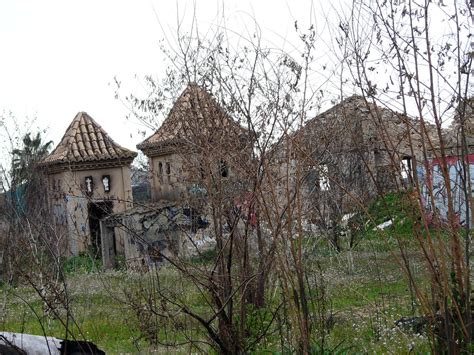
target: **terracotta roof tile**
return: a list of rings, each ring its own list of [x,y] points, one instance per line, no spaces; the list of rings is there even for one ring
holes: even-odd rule
[[[48,165],[66,163],[76,163],[94,161],[129,159],[133,159],[137,153],[122,147],[113,141],[99,124],[85,112],[79,112],[74,118],[60,142],[52,152],[43,160],[42,165]]]
[[[215,134],[220,133],[231,134],[237,136],[247,131],[226,114],[211,94],[196,84],[190,84],[183,92],[176,101],[165,120],[156,132],[141,143],[137,145],[137,148],[143,150],[152,149],[161,145],[173,142],[194,141],[197,135]]]

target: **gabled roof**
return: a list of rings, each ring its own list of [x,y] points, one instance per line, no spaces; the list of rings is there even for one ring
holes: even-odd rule
[[[172,144],[191,142],[195,143],[197,137],[201,138],[206,135],[219,135],[224,133],[228,135],[238,136],[248,131],[231,118],[224,111],[211,94],[196,84],[191,82],[176,101],[165,120],[156,132],[141,143],[137,145],[137,148],[142,150],[146,153],[157,150],[164,146],[168,146]]]
[[[365,99],[358,95],[353,95],[338,102],[333,106],[305,122],[304,125],[295,132],[291,134],[289,138],[296,141],[301,140],[300,144],[303,146],[307,145],[310,150],[318,148],[331,148],[331,151],[347,151],[353,145],[360,142],[363,137],[368,134],[367,130],[362,129],[363,125],[371,124],[370,115],[371,104],[368,109]]]
[[[91,162],[98,162],[122,160],[129,161],[136,157],[137,153],[122,147],[113,141],[101,126],[91,117],[85,112],[79,112],[75,117],[66,131],[60,142],[56,147],[41,163],[41,165],[71,164]]]
[[[308,129],[305,127],[311,127],[311,125],[316,125],[331,123],[337,118],[346,118],[345,115],[350,116],[351,120],[356,112],[360,112],[365,115],[360,115],[359,119],[360,118],[366,117],[370,110],[367,108],[367,104],[363,97],[359,95],[353,95],[344,99],[336,103],[331,107],[325,111],[317,115],[306,122],[303,129]],[[368,107],[372,106],[370,103]]]
[[[414,145],[420,144],[421,137],[419,120],[395,111],[384,105],[369,101],[358,95],[354,95],[342,100],[332,107],[309,120],[297,131],[289,135],[289,139],[299,144],[301,148],[311,152],[318,152],[322,154],[326,151],[332,154],[345,154],[351,151],[388,150],[394,150],[402,154],[408,154],[409,150],[408,144],[410,135]],[[425,121],[425,127],[431,137],[432,126]]]

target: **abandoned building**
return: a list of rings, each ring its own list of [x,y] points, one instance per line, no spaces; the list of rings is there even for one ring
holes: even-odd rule
[[[89,251],[99,256],[101,247],[100,238],[100,219],[110,214],[125,210],[132,207],[132,191],[130,181],[130,166],[137,153],[122,147],[115,143],[98,123],[85,112],[79,112],[69,126],[60,142],[50,154],[42,161],[40,165],[48,176],[49,189],[48,194],[52,214],[56,225],[63,235],[67,236],[64,251],[66,255],[77,255],[82,252]],[[114,246],[119,252],[124,250],[124,232],[117,227],[114,238]]]
[[[242,127],[230,117],[226,113],[211,94],[196,84],[190,84],[176,101],[165,120],[155,133],[136,146],[149,158],[151,196],[153,201],[166,200],[170,201],[185,200],[194,191],[198,191],[203,188],[209,188],[209,177],[222,183],[231,181],[242,176],[243,162],[250,161],[252,148],[250,136],[247,130]]]
[[[405,187],[411,183],[413,159],[420,159],[418,142],[419,136],[416,121],[393,111],[368,102],[362,97],[356,95],[345,99],[339,103],[305,123],[303,127],[293,134],[288,136],[286,147],[278,151],[276,163],[281,177],[285,181],[285,161],[292,165],[289,174],[294,174],[294,167],[297,160],[301,165],[305,191],[308,218],[323,224],[336,220],[368,203],[377,193]],[[409,137],[413,141],[414,157],[412,152]]]
[[[149,182],[151,193],[151,201],[136,203],[134,208],[114,214],[102,220],[103,263],[105,267],[114,267],[117,263],[116,253],[112,246],[114,230],[121,228],[127,234],[125,252],[126,264],[135,266],[152,265],[172,256],[181,255],[191,255],[212,245],[210,222],[206,218],[206,201],[217,187],[221,191],[227,186],[231,186],[236,194],[241,193],[234,188],[241,177],[242,161],[249,161],[251,152],[247,131],[229,117],[210,94],[196,84],[190,84],[177,99],[165,120],[155,133],[136,146],[149,158]]]
[[[218,183],[219,188],[227,186],[238,196],[237,181],[242,178],[242,162],[250,161],[251,148],[247,131],[229,117],[210,94],[196,84],[190,84],[176,101],[167,118],[155,133],[138,146],[149,159],[148,184],[144,183],[144,176],[142,172],[135,174],[135,187],[141,189],[149,186],[151,201],[147,201],[148,192],[135,190],[135,194],[141,198],[134,205],[130,165],[137,154],[116,144],[97,122],[84,112],[77,114],[58,145],[40,164],[48,179],[48,199],[55,225],[64,237],[63,247],[65,255],[77,255],[83,252],[90,252],[97,257],[102,257],[105,268],[115,267],[121,259],[130,264],[152,264],[164,256],[187,251],[186,241],[192,236],[191,245],[210,243],[209,235],[203,232],[208,226],[204,204],[196,204],[196,197],[210,196]],[[152,253],[149,245],[160,248],[160,258]]]
[[[78,113],[59,144],[41,164],[48,176],[50,205],[57,225],[62,227],[67,239],[66,251],[73,255],[86,251],[91,251],[102,257],[104,268],[116,267],[122,259],[127,265],[152,265],[174,255],[193,254],[192,249],[212,245],[212,226],[206,206],[208,200],[216,197],[233,208],[250,192],[245,189],[246,172],[251,170],[254,137],[227,114],[212,95],[196,84],[190,84],[182,93],[157,131],[137,146],[150,159],[147,177],[142,170],[135,178],[134,185],[146,188],[140,192],[140,201],[133,202],[130,165],[137,154],[116,144],[94,120],[84,112]],[[310,208],[308,221],[328,221],[353,211],[355,206],[365,204],[378,193],[401,187],[406,187],[411,183],[412,161],[420,158],[417,151],[419,136],[416,121],[385,108],[380,108],[358,96],[352,96],[310,120],[299,130],[289,136],[276,150],[274,165],[280,180],[294,181],[295,161],[302,163],[305,194],[305,206]],[[293,174],[291,180],[284,174]],[[285,169],[287,162],[292,168]]]

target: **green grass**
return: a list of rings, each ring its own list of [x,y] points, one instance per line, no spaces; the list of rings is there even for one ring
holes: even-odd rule
[[[102,262],[99,260],[93,258],[87,254],[81,254],[77,256],[70,257],[64,260],[63,264],[63,268],[64,272],[69,273],[89,273],[100,270],[102,266]]]
[[[411,295],[405,276],[397,262],[398,254],[396,238],[405,238],[408,242],[410,264],[416,271],[417,280],[421,286],[427,282],[421,257],[410,240],[413,221],[403,195],[390,194],[372,203],[369,210],[373,220],[363,220],[365,227],[361,241],[353,251],[346,250],[338,254],[324,239],[313,244],[307,254],[308,267],[316,264],[314,276],[322,269],[327,295],[333,315],[333,324],[328,333],[324,349],[314,347],[320,352],[334,349],[339,353],[408,353],[411,348],[416,354],[429,352],[428,342],[425,336],[404,333],[394,326],[394,321],[404,316],[416,315],[416,304],[413,312]],[[182,346],[170,349],[162,346],[151,346],[140,331],[140,323],[144,319],[128,305],[131,299],[139,308],[146,306],[147,299],[143,295],[156,295],[156,287],[150,274],[139,274],[122,271],[98,274],[98,263],[86,256],[80,256],[66,261],[64,265],[73,315],[77,325],[70,328],[75,337],[92,341],[109,354],[147,352],[154,350],[163,353],[190,353],[189,347]],[[0,313],[0,329],[7,331],[43,334],[42,325],[47,335],[63,338],[65,334],[63,324],[44,316],[40,299],[30,288],[23,286],[11,288],[5,285],[0,288],[0,300],[6,299],[5,315]],[[168,267],[158,270],[161,288],[173,292],[192,309],[204,317],[209,316],[211,311],[206,302],[206,296],[199,292],[190,282]],[[180,342],[186,340],[186,335],[206,341],[206,335],[203,328],[173,308],[168,319],[157,318],[151,320],[160,339]],[[278,353],[284,351],[281,347],[279,333],[273,332],[256,347],[255,353]],[[271,315],[260,310],[251,310],[247,322],[268,324]],[[190,264],[197,268],[204,268],[215,255],[210,251],[202,260],[193,259]],[[382,232],[373,230],[374,226],[393,218],[396,223]],[[277,291],[268,300],[268,304],[276,308],[282,298]],[[202,351],[210,351],[205,346]],[[165,328],[171,331],[165,334]]]
[[[422,351],[427,350],[426,339],[410,335],[401,335],[393,330],[393,322],[401,317],[410,315],[410,294],[404,277],[389,253],[377,253],[377,259],[367,258],[365,254],[355,253],[355,271],[348,273],[344,263],[333,257],[324,258],[324,269],[330,272],[326,277],[327,289],[333,310],[335,323],[328,337],[326,345],[330,348],[342,343],[340,350],[346,349],[348,353],[359,352],[386,352],[391,347],[403,353],[412,341],[415,345],[415,349]],[[152,348],[140,336],[137,316],[130,308],[125,306],[123,290],[135,290],[139,294],[140,287],[146,286],[149,280],[147,275],[130,274],[121,272],[108,274],[84,273],[69,274],[69,280],[73,315],[85,338],[95,343],[109,354],[138,352],[136,341],[139,349],[143,352],[148,352]],[[4,323],[0,322],[2,329],[9,331],[42,334],[41,322],[49,336],[65,337],[64,328],[58,321],[42,317],[42,303],[32,290],[24,286],[10,290],[5,287],[1,291],[7,293],[8,306]],[[194,310],[204,315],[210,314],[202,295],[185,282],[175,273],[164,268],[160,271],[163,277],[159,280],[167,285],[173,285],[182,299]],[[205,340],[205,333],[195,324],[190,324],[188,318],[177,316],[170,321],[190,327],[189,334]],[[278,334],[275,333],[261,344],[263,350],[279,351]],[[158,332],[161,338],[179,341],[185,340],[179,329],[173,334],[165,334],[162,329]],[[83,338],[75,326],[72,331],[79,339]],[[177,352],[188,353],[189,348],[178,348]],[[171,350],[158,346],[159,351],[166,353]],[[31,311],[30,306],[40,315],[40,320]],[[265,317],[270,316],[256,313],[251,317]],[[18,298],[17,294],[28,301],[29,305]],[[274,304],[278,303],[278,298],[273,300]]]
[[[137,350],[132,340],[139,337],[139,333],[133,329],[137,328],[132,324],[127,324],[126,319],[130,319],[131,315],[124,306],[110,298],[104,290],[97,294],[87,289],[87,280],[85,275],[74,276],[74,280],[84,284],[84,289],[78,294],[74,293],[71,297],[72,316],[76,324],[70,324],[69,328],[72,334],[68,334],[68,338],[86,339],[94,342],[100,347],[112,353],[125,352],[136,352]],[[28,333],[41,335],[45,333],[50,336],[62,338],[66,337],[64,324],[43,314],[43,303],[33,291],[26,287],[19,287],[11,290],[4,287],[3,292],[7,293],[8,306],[2,328],[7,331]],[[62,319],[66,319],[64,310]]]

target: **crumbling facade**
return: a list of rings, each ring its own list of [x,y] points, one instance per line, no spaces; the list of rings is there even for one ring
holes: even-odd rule
[[[110,214],[120,212],[132,206],[132,191],[130,183],[130,165],[137,153],[120,146],[114,142],[98,123],[85,112],[79,112],[69,126],[60,142],[56,147],[40,164],[48,176],[48,195],[52,216],[57,227],[66,235],[64,249],[65,254],[77,255],[82,252],[91,251],[96,255],[100,255],[100,219]],[[124,253],[124,233],[117,228],[114,243],[118,253]]]
[[[252,136],[224,112],[213,96],[196,84],[190,84],[179,97],[165,120],[155,133],[137,146],[149,159],[149,181],[152,201],[141,201],[133,206],[130,165],[136,153],[117,145],[90,116],[82,111],[75,117],[58,146],[41,164],[48,175],[50,205],[57,225],[63,228],[67,236],[67,252],[73,255],[92,250],[101,255],[106,268],[116,267],[122,258],[128,265],[152,265],[174,255],[194,254],[188,246],[196,248],[196,244],[212,245],[212,219],[207,217],[209,203],[214,201],[232,211],[249,193],[245,183],[247,172],[252,171]],[[280,182],[300,183],[304,190],[304,206],[309,221],[323,223],[338,219],[365,204],[378,193],[401,187],[408,187],[411,182],[412,161],[420,158],[418,148],[419,134],[416,121],[387,109],[380,108],[358,96],[353,96],[310,120],[299,130],[288,136],[274,150],[273,169]],[[300,182],[296,181],[298,164]]]
[[[416,121],[386,108],[381,108],[359,96],[351,96],[305,123],[303,127],[289,136],[278,150],[276,164],[284,182],[286,174],[295,175],[297,163],[300,168],[300,183],[305,190],[308,219],[320,223],[331,223],[367,204],[377,194],[400,188],[408,187],[411,183],[413,159],[421,159],[420,136]],[[285,168],[290,163],[290,169]]]
[[[225,113],[212,95],[198,85],[190,83],[175,102],[167,117],[157,131],[137,146],[149,158],[149,178],[151,194],[151,201],[137,203],[134,208],[114,214],[102,220],[102,238],[104,267],[108,268],[117,266],[113,244],[115,232],[118,228],[125,232],[125,254],[127,265],[132,266],[153,265],[174,256],[192,255],[199,251],[210,248],[216,242],[212,235],[212,221],[208,221],[208,204],[217,195],[224,194],[232,206],[233,197],[243,194],[238,187],[244,176],[241,163],[251,161],[251,143],[247,131]]]
[[[187,256],[195,254],[195,246],[203,250],[213,245],[213,241],[209,235],[209,222],[203,219],[188,207],[167,202],[157,203],[141,204],[125,211],[110,215],[101,221],[103,260],[104,268],[113,268],[119,266],[119,262],[114,245],[115,230],[119,228],[126,231],[126,251],[124,261],[128,267],[139,269],[157,265],[163,262],[178,256]]]

